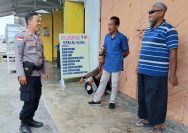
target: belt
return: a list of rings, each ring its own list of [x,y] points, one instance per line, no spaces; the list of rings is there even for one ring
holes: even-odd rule
[[[39,70],[43,69],[43,64],[39,66],[36,66],[35,64],[34,70]]]

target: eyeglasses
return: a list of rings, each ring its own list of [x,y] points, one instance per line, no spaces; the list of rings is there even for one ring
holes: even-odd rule
[[[148,15],[150,15],[156,12],[161,11],[165,11],[163,10],[151,10],[147,12],[150,14]]]

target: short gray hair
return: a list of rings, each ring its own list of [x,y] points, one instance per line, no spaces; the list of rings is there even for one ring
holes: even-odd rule
[[[167,5],[165,3],[161,2],[157,2],[153,4],[153,7],[158,7],[165,11],[166,13],[167,9]]]

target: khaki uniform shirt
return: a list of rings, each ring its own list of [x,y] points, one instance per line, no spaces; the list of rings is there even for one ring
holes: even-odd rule
[[[32,76],[41,76],[41,74],[43,74],[47,73],[47,66],[46,61],[44,55],[43,48],[43,44],[41,39],[39,35],[38,34],[34,34],[26,30],[27,31],[23,31],[16,36],[15,47],[15,52],[16,64],[16,68],[17,76],[23,76],[25,75],[23,66],[23,62],[27,61],[30,62],[34,63],[36,66],[40,66],[43,62],[44,65],[42,70],[33,70],[31,77]]]

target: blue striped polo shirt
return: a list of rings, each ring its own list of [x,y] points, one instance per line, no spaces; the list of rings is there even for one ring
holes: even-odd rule
[[[169,55],[170,49],[177,48],[178,48],[178,34],[175,28],[165,20],[162,24],[157,27],[153,28],[150,27],[145,30],[142,41],[142,46],[140,52],[139,62],[138,67],[138,73],[139,73],[151,76],[166,76],[168,75],[169,67]]]

